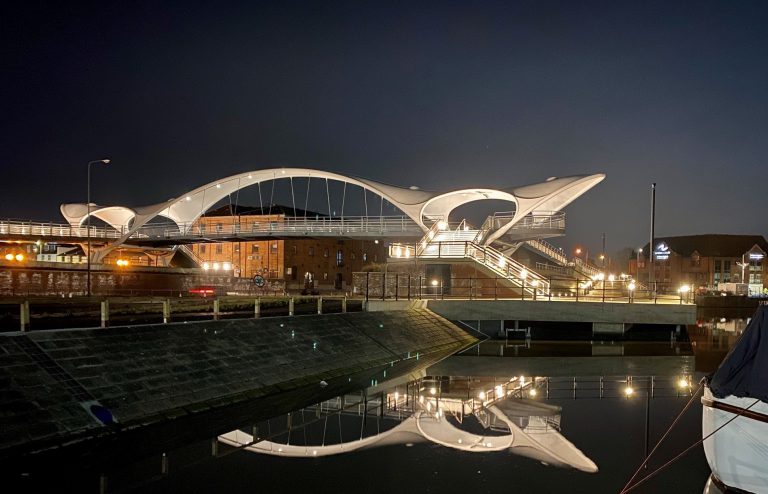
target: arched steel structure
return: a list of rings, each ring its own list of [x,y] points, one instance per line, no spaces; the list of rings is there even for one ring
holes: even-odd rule
[[[487,245],[505,233],[528,214],[537,211],[558,211],[604,179],[604,174],[582,175],[549,179],[544,182],[511,189],[467,188],[446,192],[433,192],[396,186],[320,170],[304,168],[272,168],[241,173],[220,179],[201,186],[168,201],[148,206],[133,208],[122,206],[100,206],[93,203],[90,208],[91,214],[121,232],[122,236],[113,245],[121,245],[142,227],[158,216],[168,218],[177,225],[182,233],[197,219],[222,199],[244,188],[274,180],[299,178],[332,180],[358,186],[393,204],[425,231],[437,220],[448,218],[452,211],[464,204],[475,201],[489,199],[504,200],[515,204],[516,210],[514,217],[502,227],[490,234],[485,241]],[[87,217],[87,204],[63,204],[60,209],[67,221],[74,226],[80,226]]]

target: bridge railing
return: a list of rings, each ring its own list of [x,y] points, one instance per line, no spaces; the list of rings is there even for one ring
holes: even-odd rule
[[[261,219],[242,217],[227,221],[216,222],[198,221],[191,223],[152,224],[138,229],[134,236],[141,238],[163,237],[168,238],[207,238],[240,236],[244,237],[277,234],[305,233],[310,234],[344,234],[367,233],[396,234],[402,233],[420,235],[424,231],[412,220],[405,216],[379,216],[375,217],[342,217],[338,218],[320,217],[280,217],[271,222]]]
[[[506,277],[426,277],[423,272],[416,274],[405,272],[353,272],[352,287],[352,295],[367,299],[392,300],[445,299],[463,299],[467,300],[482,299],[511,299],[541,301],[675,304],[694,304],[694,295],[688,287],[682,291],[680,286],[669,283],[657,283],[655,291],[639,287],[631,280],[600,281],[589,278],[578,278],[555,275],[544,277],[549,289],[546,293],[537,290],[531,291],[520,286],[510,286]]]
[[[87,226],[75,226],[65,223],[41,222],[17,220],[0,220],[0,235],[11,237],[15,236],[26,237],[38,236],[39,237],[61,237],[84,238],[88,237]],[[99,238],[116,239],[121,237],[124,232],[111,228],[107,228],[95,226],[90,226],[90,237],[95,238]]]

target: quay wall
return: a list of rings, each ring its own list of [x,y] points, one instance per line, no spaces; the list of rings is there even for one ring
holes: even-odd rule
[[[67,461],[96,462],[113,461],[123,451],[162,451],[172,439],[169,424],[181,420],[195,420],[194,427],[184,427],[186,436],[213,437],[237,427],[246,420],[254,421],[282,414],[320,401],[426,368],[442,359],[475,343],[477,339],[443,318],[425,309],[392,312],[352,313],[103,328],[6,333],[0,336],[0,382],[4,383],[0,401],[0,460],[21,465],[49,465]],[[54,462],[35,462],[28,457],[48,455],[59,455]]]

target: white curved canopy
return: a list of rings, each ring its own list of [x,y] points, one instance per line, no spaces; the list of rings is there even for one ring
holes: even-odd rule
[[[176,223],[182,232],[189,228],[194,221],[225,197],[247,187],[267,181],[297,178],[333,180],[358,186],[390,202],[426,231],[433,221],[448,218],[451,212],[463,204],[484,199],[509,201],[517,206],[514,218],[487,238],[485,243],[490,243],[502,235],[529,213],[542,210],[553,211],[561,209],[605,178],[604,174],[582,175],[549,179],[544,182],[511,189],[477,188],[467,188],[446,192],[433,192],[385,184],[366,179],[347,176],[331,172],[305,168],[273,168],[246,172],[222,178],[196,188],[166,202],[135,208],[120,206],[103,206],[92,204],[90,213],[125,234],[116,244],[124,242],[136,231],[157,216],[165,217]],[[60,209],[63,215],[71,225],[80,225],[87,217],[87,204],[63,204]]]

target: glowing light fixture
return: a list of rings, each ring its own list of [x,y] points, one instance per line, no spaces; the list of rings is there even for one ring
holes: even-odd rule
[[[634,390],[632,387],[628,386],[624,389],[624,392],[625,396],[629,397],[633,395],[634,394]]]
[[[203,270],[207,270],[206,271],[210,269],[210,264],[208,262],[204,262],[202,266]]]

